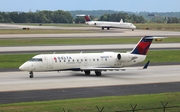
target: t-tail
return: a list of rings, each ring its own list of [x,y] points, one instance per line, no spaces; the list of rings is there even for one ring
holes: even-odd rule
[[[92,21],[89,15],[81,14],[77,15],[76,16],[84,17],[86,21],[87,22]]]
[[[84,17],[86,21],[86,22],[91,21],[91,19],[89,15],[85,15]]]
[[[163,38],[167,38],[165,37],[159,37],[149,36],[145,36],[143,37],[142,37],[138,43],[131,52],[131,54],[137,54],[142,55],[146,55],[153,40],[154,39]]]

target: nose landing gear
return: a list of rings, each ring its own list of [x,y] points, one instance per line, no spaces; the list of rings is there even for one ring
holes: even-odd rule
[[[31,75],[28,77],[33,78],[34,76],[32,70],[29,74]]]

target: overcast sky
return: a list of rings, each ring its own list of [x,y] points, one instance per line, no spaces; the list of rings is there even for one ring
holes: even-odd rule
[[[58,10],[63,10],[67,11],[74,10],[106,10],[125,11],[138,12],[142,11],[151,12],[180,12],[180,0],[0,0],[1,1],[0,6],[0,11],[6,11],[10,12],[13,11],[20,11],[27,12],[31,10],[31,11],[42,10],[53,10],[51,11]]]

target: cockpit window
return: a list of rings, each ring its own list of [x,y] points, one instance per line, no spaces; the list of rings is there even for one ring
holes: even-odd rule
[[[42,58],[33,58],[28,61],[38,62],[42,62]]]

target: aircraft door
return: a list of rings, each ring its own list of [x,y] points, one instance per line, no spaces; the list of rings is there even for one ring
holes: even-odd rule
[[[53,60],[51,56],[48,56],[46,57],[47,61],[47,68],[52,69],[53,67]]]

